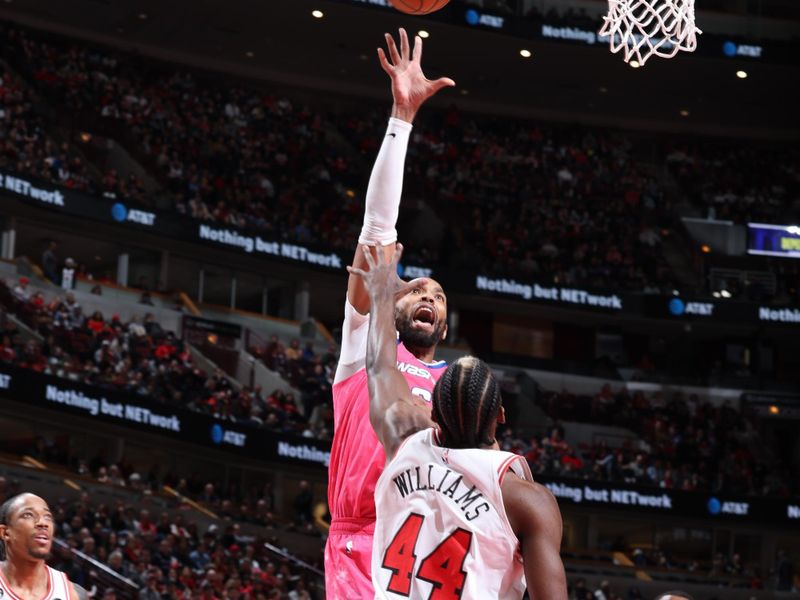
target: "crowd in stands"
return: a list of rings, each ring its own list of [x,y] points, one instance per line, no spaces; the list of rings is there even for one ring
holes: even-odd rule
[[[50,499],[57,537],[90,558],[106,565],[118,575],[131,581],[138,589],[138,600],[193,599],[311,600],[319,597],[319,578],[299,569],[288,560],[267,551],[263,543],[269,539],[270,524],[249,528],[259,534],[245,532],[240,524],[225,517],[204,527],[188,512],[153,512],[146,495],[135,501],[120,500],[108,505],[95,500],[84,491],[77,500]],[[70,580],[84,587],[94,599],[114,600],[119,590],[129,594],[123,585],[110,586],[91,563],[80,560],[67,548],[55,546],[50,565],[67,573]],[[0,501],[20,491],[4,482]]]
[[[44,119],[34,107],[35,99],[25,84],[16,77],[3,61],[0,61],[0,169],[20,174],[33,176],[72,189],[87,191],[92,190],[92,181],[90,173],[82,159],[65,143],[60,143],[50,135],[50,129]]]
[[[596,30],[601,19],[600,15],[605,13],[607,8],[603,3],[597,2],[591,11],[583,6],[578,7],[551,2],[524,0],[466,0],[467,5],[495,14],[508,16],[512,15],[521,16],[538,21],[544,21],[550,24]],[[702,10],[741,15],[746,15],[754,11],[752,7],[728,2],[724,0],[705,0]],[[776,5],[773,9],[773,17],[795,19],[794,14],[791,9]]]
[[[753,417],[727,403],[719,406],[677,393],[668,398],[660,392],[649,395],[639,391],[631,393],[624,387],[615,393],[607,384],[595,396],[548,392],[540,399],[541,406],[555,423],[562,421],[588,422],[625,428],[632,432],[634,437],[627,437],[620,443],[601,442],[573,447],[564,438],[564,429],[556,425],[545,435],[534,435],[524,439],[509,429],[502,433],[501,444],[504,449],[526,456],[535,474],[619,482],[687,491],[709,491],[734,494],[786,496],[798,493],[789,467],[781,456],[764,443]]]
[[[764,223],[793,224],[800,215],[800,152],[793,146],[745,146],[722,143],[699,142],[692,145],[683,145],[666,150],[667,164],[690,202],[700,211],[700,216],[711,219],[728,220],[740,224],[751,222]]]
[[[165,187],[173,194],[175,210],[197,218],[264,230],[280,238],[352,249],[362,209],[364,173],[354,178],[352,164],[367,165],[372,161],[386,120],[385,105],[367,117],[364,111],[333,117],[259,90],[213,83],[170,67],[140,62],[120,54],[6,28],[5,37],[11,51],[45,95],[72,114],[90,114],[95,121],[116,122],[135,135],[135,153],[155,169]],[[444,114],[433,111],[421,118],[410,149],[408,189],[415,189],[452,228],[446,236],[416,247],[417,259],[437,262],[445,258],[440,251],[455,244],[460,266],[472,269],[476,265],[500,273],[521,273],[564,284],[600,285],[612,276],[621,286],[637,289],[669,283],[669,271],[660,255],[659,222],[667,210],[655,179],[637,162],[629,140],[623,135],[600,130],[592,132],[463,115],[454,107]],[[351,155],[326,139],[329,131],[339,129],[351,143]]]
[[[688,577],[697,582],[703,582],[722,587],[727,586],[763,590],[767,585],[759,567],[754,563],[745,561],[741,553],[735,552],[727,556],[720,552],[715,553],[710,557],[710,561],[703,563],[699,561],[682,559],[674,556],[670,553],[658,548],[646,548],[636,547],[630,554],[632,561],[636,567],[657,569],[661,571],[684,571]],[[776,579],[775,583],[776,589],[786,589],[781,586],[781,579],[785,579],[785,574],[779,578],[779,572],[781,568],[781,554],[779,554],[775,570],[771,575]]]
[[[627,586],[627,592],[623,592],[616,588],[607,580],[599,580],[596,586],[589,585],[584,577],[579,577],[573,581],[569,582],[568,593],[569,600],[649,600],[650,596],[643,593],[638,585],[634,585]],[[679,591],[680,584],[672,583],[667,586],[675,591]],[[723,592],[717,596],[713,596],[711,600],[720,600],[725,597]],[[674,594],[669,597],[691,597]]]
[[[610,584],[607,580],[600,581],[595,589],[588,585],[585,578],[581,577],[569,582],[568,592],[569,594],[569,600],[642,600],[646,598],[636,585],[629,587],[627,594],[618,593]]]
[[[158,465],[153,465],[149,471],[141,473],[124,461],[111,465],[99,455],[91,460],[78,460],[78,474],[104,484],[123,488],[138,499],[135,506],[119,501],[115,510],[146,523],[148,527],[164,528],[174,534],[178,531],[201,538],[186,517],[173,518],[166,512],[154,509],[147,500],[157,494],[163,485],[171,485],[179,494],[179,505],[186,508],[186,497],[214,512],[220,521],[201,537],[209,554],[214,557],[212,536],[219,545],[220,536],[233,536],[244,558],[249,555],[243,545],[255,541],[254,533],[272,543],[280,540],[281,532],[295,530],[318,538],[327,529],[321,516],[317,517],[314,495],[308,482],[302,480],[295,495],[286,505],[286,516],[278,516],[275,510],[275,492],[270,484],[254,485],[248,490],[239,489],[235,483],[225,486],[205,481],[198,476],[178,477],[172,474],[160,478]],[[667,577],[671,581],[683,581],[715,586],[760,589],[792,589],[793,567],[785,552],[779,551],[773,568],[764,577],[756,564],[746,561],[738,552],[727,556],[717,553],[703,561],[678,556],[657,547],[628,546],[619,535],[611,544],[601,543],[598,552],[562,549],[562,557],[568,565],[573,560],[613,564],[612,552],[622,552],[628,556],[636,568]],[[68,536],[76,530],[67,514],[65,536],[75,548],[110,565],[115,571],[146,588],[147,580],[133,564],[122,570],[120,562],[129,560],[124,552],[121,559],[99,541],[104,539],[102,533],[87,527],[93,534],[90,542],[84,534],[77,540]],[[588,586],[585,577],[570,581],[570,598],[599,598],[633,600],[643,597],[638,587],[631,585],[626,594],[598,578],[595,586]],[[60,450],[39,438],[27,454],[48,464],[70,462],[58,454]],[[66,565],[88,586],[94,585],[90,568],[80,571],[80,567],[67,559]],[[253,558],[263,565],[267,560],[281,566],[286,574],[291,565],[271,557]],[[169,572],[172,567],[162,567],[160,585],[169,585]],[[182,548],[183,539],[170,539],[172,548]],[[149,558],[164,548],[160,545],[150,547]],[[297,576],[286,575],[282,583],[300,580]],[[181,563],[187,554],[179,554],[175,558]]]
[[[40,335],[43,341],[33,339],[23,342],[13,321],[7,322],[0,338],[0,360],[24,368],[108,389],[119,389],[170,405],[187,408],[223,419],[289,433],[324,439],[332,436],[332,413],[330,401],[330,369],[322,369],[322,360],[311,352],[297,358],[289,351],[283,363],[287,373],[305,374],[299,386],[303,393],[301,399],[280,390],[266,393],[258,387],[240,386],[219,370],[208,374],[193,363],[189,347],[171,331],[165,331],[151,312],[124,322],[118,315],[108,316],[96,311],[86,316],[73,291],[47,301],[41,291],[30,292],[26,278],[22,278],[12,287],[0,282],[0,303]]]
[[[773,565],[764,573],[755,561],[746,561],[740,553],[736,552],[726,555],[720,552],[713,553],[706,562],[679,557],[656,546],[627,545],[620,534],[605,554],[588,551],[562,550],[562,557],[568,566],[572,559],[614,563],[614,553],[619,552],[628,557],[634,568],[643,570],[655,579],[667,582],[672,589],[680,588],[681,582],[709,586],[719,589],[713,600],[721,600],[726,597],[725,588],[732,588],[756,590],[772,589],[784,591],[796,591],[794,579],[794,567],[787,553],[781,549],[777,551]],[[605,579],[596,578],[594,586],[590,584],[584,576],[569,580],[569,600],[635,600],[646,597],[637,586],[630,586],[626,595]]]
[[[421,114],[410,145],[405,188],[423,198],[448,226],[440,244],[429,248],[409,239],[409,257],[435,264],[443,262],[453,269],[474,270],[476,266],[494,273],[523,274],[545,282],[601,286],[611,278],[624,288],[642,290],[670,284],[670,272],[660,253],[661,237],[659,223],[665,219],[669,208],[655,180],[635,158],[634,148],[624,135],[602,130],[591,131],[463,114],[453,106],[445,112]],[[345,123],[345,134],[366,159],[374,155],[385,116],[378,109],[369,117],[353,117]]]
[[[653,179],[641,172],[631,155],[629,144],[623,137],[604,132],[587,133],[491,119],[483,122],[451,110],[442,129],[419,132],[419,143],[414,146],[422,158],[411,163],[425,186],[426,197],[446,215],[465,215],[451,230],[456,268],[468,269],[476,263],[495,273],[522,273],[548,283],[602,286],[605,281],[615,280],[621,288],[639,290],[669,283],[669,271],[660,255],[660,238],[654,216],[664,210],[663,199]]]
[[[332,406],[332,385],[338,360],[338,352],[335,345],[331,345],[323,356],[316,354],[312,342],[308,342],[301,348],[300,340],[294,339],[287,346],[274,334],[264,347],[252,347],[249,352],[261,359],[268,368],[279,373],[296,389],[301,390],[304,413],[311,414],[317,406]]]
[[[681,189],[683,195],[693,207],[699,217],[713,220],[730,221],[738,225],[750,223],[769,223],[787,226],[795,224],[800,218],[800,155],[794,146],[787,144],[754,144],[750,146],[737,145],[726,142],[697,142],[669,145],[663,152],[667,166]],[[768,271],[774,275],[776,286],[774,297],[776,301],[796,305],[800,300],[800,267],[792,260],[764,258],[754,270]],[[732,297],[761,302],[770,296],[760,281],[739,277],[733,277],[717,284]]]
[[[264,231],[278,238],[351,250],[357,234],[368,165],[374,158],[386,120],[386,106],[345,109],[335,114],[238,82],[217,82],[169,65],[7,26],[0,31],[11,58],[32,84],[61,111],[115,128],[130,151],[155,175],[176,211],[199,219]],[[438,215],[439,224],[409,248],[407,258],[427,264],[531,277],[546,283],[604,286],[611,279],[618,288],[651,291],[673,288],[674,278],[661,253],[663,230],[673,226],[672,208],[662,193],[663,183],[626,134],[610,130],[578,128],[464,114],[453,106],[444,112],[432,109],[421,114],[409,148],[406,194],[419,198]],[[798,199],[798,175],[794,150],[749,148],[742,144],[719,148],[711,144],[667,145],[652,152],[662,154],[688,197],[716,218],[783,220],[783,208]],[[99,184],[118,188],[127,178],[110,171]],[[148,203],[148,197],[135,181],[122,192]]]
[[[29,445],[16,440],[3,444],[3,450],[9,453],[31,457],[49,466],[58,465],[65,467],[83,478],[123,489],[137,496],[146,498],[161,494],[167,488],[180,503],[195,502],[222,520],[259,526],[270,532],[285,530],[299,532],[318,537],[327,531],[326,508],[323,501],[323,511],[318,514],[320,498],[315,499],[312,487],[306,479],[297,482],[298,491],[295,495],[276,499],[276,493],[270,479],[256,476],[248,486],[242,486],[239,481],[232,479],[210,479],[204,468],[204,463],[200,460],[189,472],[177,472],[174,467],[159,461],[132,462],[125,456],[115,461],[110,460],[104,448],[89,458],[84,450],[71,444],[68,436],[37,436]]]
[[[151,313],[125,321],[96,312],[86,316],[72,291],[46,302],[41,292],[30,293],[23,277],[12,289],[0,284],[0,302],[41,335],[42,341],[21,341],[13,322],[7,322],[0,338],[0,361],[103,388],[115,388],[229,420],[319,439],[331,439],[333,423],[331,389],[337,359],[335,346],[322,356],[309,343],[302,345],[298,339],[285,344],[275,335],[265,346],[248,349],[268,367],[282,375],[300,395],[275,390],[271,394],[233,382],[221,372],[206,373],[195,365],[185,342],[162,327]],[[719,407],[675,392],[670,398],[660,393],[629,392],[624,386],[616,392],[607,384],[595,396],[545,392],[540,395],[539,402],[555,426],[545,435],[519,436],[509,429],[502,433],[503,448],[527,456],[535,473],[631,483],[690,491],[696,490],[755,495],[787,495],[796,492],[788,463],[762,443],[755,419],[727,403]],[[558,424],[566,420],[624,427],[633,433],[620,443],[570,446]]]
[[[278,237],[303,242],[317,242],[331,246],[352,245],[357,224],[349,215],[353,195],[346,195],[344,185],[351,178],[350,166],[345,156],[326,141],[326,123],[322,115],[282,97],[238,85],[219,85],[174,68],[134,60],[129,56],[76,44],[40,40],[20,30],[7,29],[4,36],[22,59],[27,75],[51,98],[72,114],[85,115],[88,121],[118,125],[123,137],[131,136],[132,150],[172,195],[175,210],[194,218],[265,231]]]

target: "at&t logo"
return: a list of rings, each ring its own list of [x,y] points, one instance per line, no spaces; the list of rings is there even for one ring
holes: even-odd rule
[[[728,501],[722,502],[714,497],[710,497],[707,503],[707,509],[711,515],[717,515],[724,514],[740,516],[747,516],[749,513],[749,502],[734,502]]]
[[[753,58],[761,58],[763,51],[763,47],[754,45],[737,44],[732,41],[726,41],[723,45],[722,49],[725,56],[730,57],[743,56]]]
[[[129,210],[123,203],[115,203],[111,209],[112,218],[116,221],[122,223],[128,221],[148,226],[154,226],[156,216],[154,213],[133,209]]]
[[[233,445],[239,447],[244,447],[246,443],[246,434],[230,430],[225,430],[220,424],[216,423],[211,428],[210,434],[213,443],[218,445],[223,443]]]
[[[672,298],[668,304],[669,313],[675,316],[680,316],[685,314],[703,316],[707,316],[709,317],[713,315],[714,307],[714,303],[692,302],[685,302],[679,298]]]

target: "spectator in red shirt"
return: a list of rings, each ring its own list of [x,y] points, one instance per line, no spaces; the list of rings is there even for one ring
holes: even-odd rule
[[[10,363],[15,361],[17,354],[15,350],[12,342],[10,336],[4,335],[2,338],[2,342],[0,342],[0,359],[4,362]]]
[[[148,510],[144,509],[140,511],[138,522],[137,520],[135,524],[138,532],[145,536],[150,535],[155,536],[157,532],[157,526],[150,518],[150,514]]]
[[[105,322],[102,313],[99,311],[95,311],[87,320],[86,325],[94,334],[98,334],[105,329]]]

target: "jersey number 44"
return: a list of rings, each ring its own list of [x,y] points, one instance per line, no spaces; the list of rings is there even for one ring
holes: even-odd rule
[[[412,512],[399,529],[385,551],[382,567],[393,571],[386,591],[406,596],[410,593],[413,576],[420,580],[430,583],[433,587],[428,600],[458,600],[461,596],[467,574],[462,568],[471,545],[472,533],[459,527],[441,542],[430,554],[422,559],[415,574],[417,558],[415,549],[425,516]]]

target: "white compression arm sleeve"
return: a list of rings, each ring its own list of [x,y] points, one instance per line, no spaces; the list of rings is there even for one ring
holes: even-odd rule
[[[342,330],[342,338],[340,354],[334,380],[334,384],[347,379],[365,366],[366,350],[369,320],[369,316],[360,314],[348,301],[345,305],[345,315]]]
[[[358,240],[359,244],[373,245],[388,245],[397,241],[396,223],[398,218],[402,189],[406,153],[412,125],[408,122],[390,117],[386,133],[371,174],[366,194],[364,223]]]

